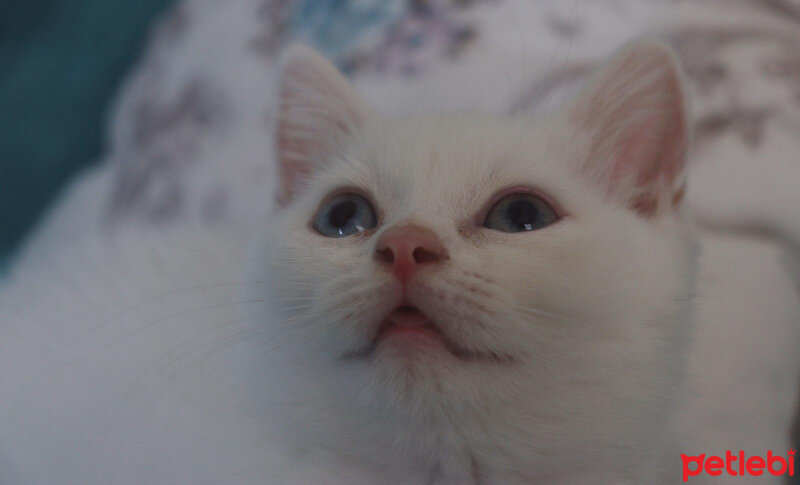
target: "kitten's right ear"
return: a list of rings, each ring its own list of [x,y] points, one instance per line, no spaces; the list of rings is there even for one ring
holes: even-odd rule
[[[646,217],[675,211],[684,193],[684,173],[688,140],[688,117],[681,69],[675,54],[669,46],[653,40],[640,40],[623,47],[594,78],[569,110],[570,120],[591,136],[590,154],[583,167],[605,186],[606,190],[624,200],[627,205]]]
[[[275,145],[281,181],[278,202],[283,205],[296,195],[298,184],[327,161],[345,139],[364,123],[369,114],[369,109],[354,92],[349,83],[331,63],[311,48],[300,45],[292,45],[284,54],[279,84],[279,103]]]

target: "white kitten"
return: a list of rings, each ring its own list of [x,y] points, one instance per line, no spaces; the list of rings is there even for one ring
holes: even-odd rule
[[[505,483],[612,479],[642,482],[643,467],[649,475],[681,375],[688,338],[695,253],[676,209],[682,195],[686,126],[680,74],[670,51],[656,43],[639,43],[619,54],[566,113],[548,118],[499,119],[479,116],[397,120],[380,119],[367,111],[334,68],[317,55],[300,47],[289,53],[282,85],[278,146],[285,200],[259,252],[269,268],[280,268],[281,277],[268,279],[268,312],[292,323],[268,329],[275,348],[267,357],[284,373],[265,375],[265,387],[279,390],[289,403],[278,415],[284,431],[296,435],[297,446],[322,447],[386,470],[389,478],[410,470],[447,483]],[[426,324],[429,318],[436,330],[410,332],[405,327]],[[348,237],[326,237],[320,233],[340,227]]]
[[[281,177],[280,207],[245,260],[217,256],[240,242],[235,235],[199,235],[184,226],[152,236],[124,228],[113,244],[79,245],[54,265],[43,258],[18,269],[14,282],[3,290],[0,350],[0,477],[3,483],[437,483],[650,483],[681,472],[666,438],[678,405],[695,310],[706,316],[716,303],[714,289],[706,291],[711,307],[694,300],[698,251],[681,213],[687,133],[681,76],[671,51],[657,43],[641,42],[623,49],[564,112],[548,117],[509,119],[473,115],[393,120],[373,115],[329,62],[301,46],[286,54],[276,144]],[[735,244],[718,258],[724,269],[727,255],[753,254]],[[757,270],[773,276],[771,256],[759,259]],[[187,251],[186,244],[203,240],[211,250]]]

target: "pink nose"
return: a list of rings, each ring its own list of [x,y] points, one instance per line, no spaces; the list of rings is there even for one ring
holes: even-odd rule
[[[375,257],[377,261],[391,266],[394,274],[404,284],[422,265],[436,263],[446,259],[446,253],[442,244],[439,239],[431,230],[415,225],[406,225],[391,228],[382,234],[376,246]]]

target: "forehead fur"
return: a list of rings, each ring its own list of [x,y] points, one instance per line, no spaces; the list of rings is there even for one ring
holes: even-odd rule
[[[567,124],[555,119],[510,119],[479,115],[433,117],[417,119],[379,120],[356,132],[314,183],[317,199],[324,191],[347,185],[367,191],[387,205],[411,210],[423,207],[427,210],[473,207],[483,203],[500,189],[523,186],[541,190],[555,198],[583,186],[576,175],[576,159],[581,159],[581,144],[575,142],[577,134]]]

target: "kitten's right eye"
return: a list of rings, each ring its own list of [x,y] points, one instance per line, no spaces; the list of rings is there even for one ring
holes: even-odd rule
[[[332,199],[319,209],[313,221],[313,227],[321,234],[328,237],[346,237],[376,227],[377,219],[373,207],[364,197],[354,194],[343,194]]]
[[[484,226],[497,231],[512,233],[538,230],[551,224],[558,220],[558,214],[545,201],[538,197],[524,193],[508,195],[499,200],[491,209],[485,219]]]

